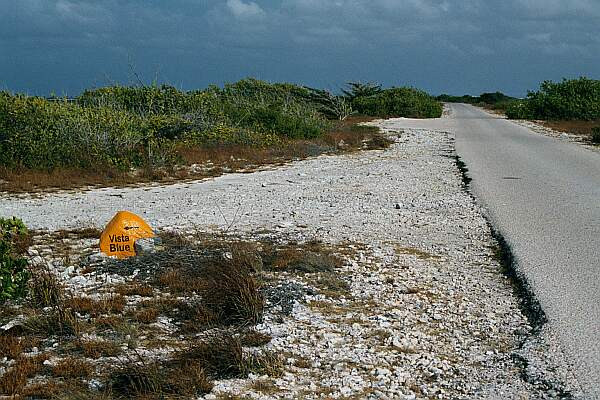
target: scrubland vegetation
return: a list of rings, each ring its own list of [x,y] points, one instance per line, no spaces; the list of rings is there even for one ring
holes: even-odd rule
[[[262,377],[260,382],[268,382],[282,374],[285,356],[263,347],[271,341],[269,334],[255,330],[256,324],[265,323],[265,318],[281,318],[289,313],[298,294],[285,283],[291,276],[311,284],[315,291],[329,297],[348,296],[348,284],[340,277],[339,268],[344,262],[336,249],[318,242],[295,243],[272,240],[250,241],[238,237],[201,234],[184,236],[162,232],[163,250],[125,260],[91,261],[85,257],[72,264],[81,277],[91,278],[109,273],[114,278],[95,288],[85,290],[66,281],[57,273],[38,265],[22,265],[27,274],[18,284],[19,290],[15,292],[13,284],[1,287],[0,295],[0,353],[5,360],[0,359],[0,397],[62,399],[67,398],[132,399],[193,398],[212,390],[214,380],[248,377],[251,373]],[[87,229],[43,234],[33,232],[29,239],[34,246],[49,246],[56,258],[69,247],[78,248],[84,242],[98,237],[99,231]],[[16,235],[26,234],[24,226],[16,220],[2,220],[4,237],[9,230],[16,251]]]
[[[364,91],[361,84],[351,84],[344,95],[335,95],[329,92],[285,83],[269,83],[253,79],[247,79],[220,87],[213,86],[206,89],[185,92],[170,86],[116,86],[87,90],[75,99],[44,98],[0,92],[0,180],[17,181],[18,176],[40,181],[40,175],[58,174],[60,179],[68,181],[73,176],[99,176],[117,181],[134,170],[139,172],[132,181],[159,179],[163,175],[182,177],[183,172],[176,167],[213,161],[220,154],[227,154],[228,159],[244,158],[250,153],[262,155],[246,164],[260,164],[338,150],[340,139],[345,146],[360,129],[349,132],[349,124],[341,122],[361,113],[362,118],[390,116],[432,117],[441,115],[441,105],[426,93],[410,88],[381,89],[379,85],[370,85],[376,90]],[[366,142],[377,135],[377,130],[364,128],[361,137]],[[40,186],[51,186],[51,179]]]

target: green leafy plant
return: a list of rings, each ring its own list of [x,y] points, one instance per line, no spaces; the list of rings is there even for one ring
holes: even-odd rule
[[[0,218],[0,302],[10,299],[16,299],[25,296],[27,289],[27,283],[30,277],[30,274],[27,269],[27,260],[16,253],[13,244],[19,237],[27,234],[27,229],[21,220],[14,217],[8,219]]]

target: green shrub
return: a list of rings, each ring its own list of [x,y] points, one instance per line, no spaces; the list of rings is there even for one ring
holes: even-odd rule
[[[160,117],[161,126],[157,136],[174,139],[186,132],[208,132],[219,126],[225,126],[272,132],[291,138],[312,138],[320,136],[326,128],[325,120],[319,113],[315,104],[310,101],[308,89],[296,85],[285,83],[273,84],[254,79],[245,79],[234,83],[226,84],[223,89],[213,86],[201,91],[183,92],[171,86],[125,87],[109,87],[86,91],[76,99],[79,104],[86,107],[108,107],[115,110],[126,111],[145,118],[149,116]]]
[[[530,103],[525,100],[520,100],[509,103],[505,111],[506,116],[510,119],[533,119],[534,115],[530,107]]]
[[[592,134],[591,139],[593,143],[600,144],[600,126],[598,127],[596,127],[592,128]]]
[[[520,115],[527,115],[527,118],[535,119],[556,120],[591,120],[600,119],[600,80],[593,80],[582,77],[578,79],[568,80],[564,79],[559,83],[550,81],[546,81],[541,84],[539,91],[528,93],[526,105],[520,107],[528,110],[528,112],[511,114],[508,118],[520,118]]]
[[[125,111],[120,111],[105,107],[83,107],[63,101],[49,101],[41,98],[18,95],[0,96],[0,131],[4,133],[0,145],[0,164],[11,167],[24,167],[49,170],[58,167],[72,167],[91,168],[112,167],[123,169],[142,165],[148,153],[147,146],[156,146],[157,141],[153,141],[153,126],[143,119]]]
[[[15,299],[25,296],[27,289],[27,285],[30,275],[27,269],[27,260],[18,254],[15,254],[14,243],[19,237],[27,234],[27,229],[20,219],[14,218],[7,219],[0,218],[0,302],[10,299]]]
[[[413,88],[404,88],[393,88],[384,90],[378,94],[366,97],[357,97],[353,102],[354,107],[359,113],[372,116],[387,117],[437,118],[441,116],[443,109],[441,104],[434,98],[423,91]]]
[[[289,84],[272,84],[254,79],[247,79],[231,84],[226,84],[223,89],[211,88],[220,100],[222,108],[231,125],[262,131],[269,131],[285,137],[296,139],[309,139],[321,136],[328,126],[326,119],[318,112],[317,108],[312,102],[308,101],[309,91],[304,88]]]
[[[107,107],[127,111],[138,115],[157,114],[161,115],[168,114],[184,114],[201,108],[205,108],[209,105],[210,101],[209,97],[201,92],[194,92],[186,93],[166,84],[161,86],[143,86],[137,87],[117,86],[107,87],[84,91],[76,100],[78,104],[87,107]]]

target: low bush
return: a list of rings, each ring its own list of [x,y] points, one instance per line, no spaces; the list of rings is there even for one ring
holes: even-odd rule
[[[200,291],[203,301],[209,312],[216,316],[218,320],[227,324],[256,324],[262,322],[265,300],[260,290],[260,285],[250,272],[237,263],[231,262],[209,264],[202,273],[207,284]]]
[[[527,99],[513,106],[507,112],[508,118],[520,118],[550,120],[583,120],[587,121],[600,119],[600,80],[592,80],[581,76],[581,78],[568,80],[564,78],[562,82],[544,81],[538,91],[528,93]]]
[[[294,139],[309,139],[319,137],[324,131],[327,126],[327,121],[318,111],[314,104],[308,100],[309,93],[307,89],[290,84],[271,84],[253,79],[247,79],[234,83],[225,85],[223,89],[214,88],[209,89],[215,94],[221,104],[225,114],[233,126],[239,126],[260,131],[266,131]]]
[[[14,217],[8,219],[0,218],[0,302],[10,299],[17,299],[24,296],[27,291],[27,283],[30,277],[30,273],[27,269],[27,260],[21,256],[15,248],[15,243],[23,236],[27,235],[27,229],[21,220]]]
[[[354,108],[361,114],[380,117],[400,117],[423,118],[436,118],[441,116],[443,109],[441,103],[427,93],[417,89],[404,87],[398,88],[386,89],[375,95],[364,97],[358,97],[354,99],[353,104]]]
[[[49,170],[61,167],[78,167],[92,170],[107,167],[122,169],[140,166],[154,156],[158,160],[163,152],[162,148],[165,143],[155,136],[154,126],[134,114],[105,107],[84,107],[64,101],[51,102],[42,98],[17,95],[0,96],[0,132],[4,133],[0,140],[0,164],[13,168],[23,167],[27,168]]]
[[[507,106],[505,112],[506,116],[510,119],[534,119],[534,114],[530,107],[530,103],[525,100],[520,100],[514,102]]]

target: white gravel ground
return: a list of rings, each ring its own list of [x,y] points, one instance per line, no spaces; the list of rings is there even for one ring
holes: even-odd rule
[[[361,244],[357,258],[350,260],[340,273],[350,283],[352,296],[338,300],[309,295],[305,302],[297,303],[292,314],[282,319],[268,318],[259,328],[275,337],[268,346],[285,352],[288,362],[284,376],[273,380],[277,390],[262,394],[252,382],[262,377],[218,382],[210,399],[226,392],[256,398],[350,398],[523,399],[558,398],[569,393],[577,398],[578,389],[558,350],[547,348],[543,336],[532,336],[530,326],[520,311],[510,283],[492,254],[493,238],[479,207],[465,190],[454,159],[453,139],[448,133],[419,130],[390,134],[398,140],[390,149],[339,156],[324,156],[290,164],[284,167],[247,174],[231,174],[209,181],[152,187],[92,190],[82,193],[63,193],[32,197],[0,197],[0,216],[20,216],[30,228],[51,230],[92,226],[102,227],[118,210],[126,209],[142,215],[153,227],[173,230],[193,229],[250,233],[268,229],[299,240],[316,238],[330,243],[355,242]]]

